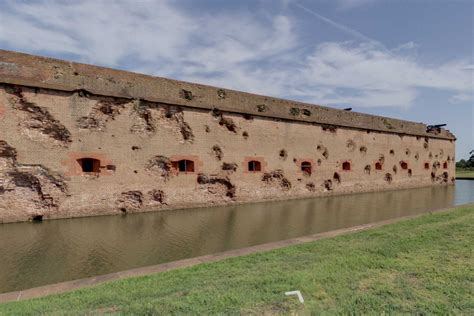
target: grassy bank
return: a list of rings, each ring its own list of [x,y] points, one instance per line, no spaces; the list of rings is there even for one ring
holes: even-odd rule
[[[265,313],[354,313],[380,313],[384,311],[391,313],[444,314],[453,313],[474,314],[474,303],[473,288],[474,278],[472,246],[474,242],[474,207],[463,207],[448,212],[426,215],[416,219],[404,221],[384,227],[276,250],[149,276],[117,281],[64,294],[0,305],[0,314],[93,314],[100,313],[153,314]],[[284,291],[300,290],[305,298],[305,304],[298,304],[296,297],[285,297]]]
[[[474,179],[474,170],[472,169],[456,169],[456,177],[469,178],[470,178]]]

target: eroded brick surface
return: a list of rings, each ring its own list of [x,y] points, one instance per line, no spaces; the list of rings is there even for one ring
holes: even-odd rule
[[[394,189],[453,183],[455,168],[455,137],[445,129],[428,134],[424,124],[382,118],[193,84],[41,58],[0,51],[0,61],[16,65],[8,68],[0,68],[0,222],[124,213],[278,199]],[[303,163],[310,164],[312,172],[304,172]]]

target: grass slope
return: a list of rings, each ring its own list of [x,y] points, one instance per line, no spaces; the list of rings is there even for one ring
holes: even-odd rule
[[[449,314],[474,314],[473,280],[474,206],[458,208],[452,211],[428,215],[375,229],[276,250],[149,276],[117,281],[64,294],[0,305],[0,314],[68,314],[182,314],[293,313],[370,313]],[[305,298],[305,304],[298,304],[296,297],[285,297],[284,291],[300,290]]]
[[[456,172],[456,177],[471,178],[473,178],[474,180],[474,170],[466,169],[457,169]]]

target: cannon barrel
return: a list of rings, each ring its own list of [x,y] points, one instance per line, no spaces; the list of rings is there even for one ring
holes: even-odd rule
[[[440,128],[445,126],[448,124],[438,124],[436,125],[428,125],[427,129],[428,127],[428,129],[435,128]]]

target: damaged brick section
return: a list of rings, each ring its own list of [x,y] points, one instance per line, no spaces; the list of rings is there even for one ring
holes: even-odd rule
[[[129,191],[125,192],[122,192],[120,197],[117,201],[118,208],[124,213],[126,213],[130,211],[131,210],[137,210],[142,208],[143,206],[143,193],[140,191]]]
[[[282,189],[286,191],[291,189],[292,186],[290,181],[284,176],[284,174],[283,170],[279,169],[264,174],[262,177],[262,181],[267,183],[268,184],[277,183]]]
[[[25,188],[35,193],[37,197],[34,201],[38,209],[44,209],[57,208],[57,204],[55,204],[54,199],[43,192],[42,186],[40,181],[37,177],[32,174],[25,172],[17,171],[13,171],[6,174],[12,184],[17,188]]]
[[[137,117],[137,122],[131,127],[130,131],[131,133],[146,134],[154,134],[156,130],[155,123],[151,111],[147,106],[145,102],[138,100],[134,102],[133,111]]]
[[[122,192],[119,197],[116,201],[116,205],[119,210],[123,213],[127,213],[135,211],[139,211],[147,205],[153,206],[162,205],[167,205],[166,201],[166,197],[164,191],[158,189],[154,189],[149,191],[145,194],[138,190],[134,190]]]
[[[222,165],[221,169],[224,171],[226,171],[231,172],[231,173],[236,171],[238,167],[239,166],[235,163],[228,163],[224,162]]]
[[[28,210],[35,210],[29,215],[31,220],[36,217],[42,217],[47,211],[58,208],[58,202],[68,194],[68,188],[63,177],[40,165],[21,164],[17,162],[16,149],[3,140],[0,140],[0,174],[1,184],[0,188],[1,202],[9,203],[19,203]]]
[[[221,148],[217,144],[212,147],[212,151],[213,151],[216,158],[216,159],[220,161],[221,160],[223,156],[223,152]]]
[[[449,175],[448,172],[444,172],[440,175],[436,175],[436,173],[432,171],[431,176],[432,181],[440,184],[444,184],[448,183],[449,179]]]
[[[183,89],[181,89],[179,93],[179,96],[184,99],[190,101],[193,99],[193,95],[191,91]]]
[[[174,121],[175,121],[179,128],[179,130],[184,141],[192,142],[194,139],[194,135],[190,126],[187,122],[184,121],[184,114],[182,110],[178,110],[180,111],[175,112],[173,116]]]
[[[315,192],[316,191],[316,187],[314,183],[312,182],[308,182],[310,183],[307,183],[305,187],[306,187],[307,190],[311,192]]]
[[[325,190],[330,191],[334,190],[333,189],[333,187],[332,180],[330,179],[326,180],[325,180],[322,185],[325,189]]]
[[[108,101],[102,100],[97,102],[97,104],[93,107],[88,116],[81,117],[77,121],[79,128],[92,130],[103,131],[106,129],[106,125],[109,120],[113,120],[119,115],[121,110],[124,109],[126,104],[129,103],[129,100],[121,99],[116,99],[118,100]]]
[[[214,108],[211,112],[212,116],[218,120],[219,125],[226,127],[228,131],[229,131],[235,134],[238,130],[238,128],[237,126],[231,118],[225,118],[222,113],[219,109]]]
[[[346,146],[349,150],[350,151],[352,152],[353,151],[356,149],[356,145],[354,141],[351,139],[349,139],[348,141],[347,139]]]
[[[150,172],[153,173],[157,174],[165,180],[167,180],[173,175],[172,170],[172,165],[171,161],[168,157],[162,156],[155,156],[148,161],[145,166],[145,169]]]
[[[235,199],[236,189],[235,185],[232,183],[228,177],[225,177],[213,175],[199,174],[197,178],[197,182],[201,185],[205,185],[208,192],[212,194],[226,196],[231,199]]]
[[[43,179],[43,182],[47,182],[51,187],[65,194],[69,193],[68,192],[68,187],[63,176],[58,173],[56,173],[41,165],[17,164],[18,170],[35,174],[39,179]]]
[[[189,124],[184,119],[184,113],[180,107],[176,106],[171,106],[163,104],[143,101],[135,101],[133,109],[137,116],[138,120],[131,128],[131,132],[151,135],[155,133],[158,125],[169,128],[175,129],[181,136],[185,142],[193,142],[194,138],[193,132]]]
[[[364,169],[364,172],[369,175],[371,174],[371,165],[366,165]]]
[[[164,191],[162,190],[155,189],[148,192],[148,195],[152,201],[157,202],[160,204],[164,204],[167,205],[167,203],[165,201],[166,197]]]
[[[0,140],[0,158],[5,158],[10,160],[15,163],[16,163],[17,152],[16,149],[9,145],[6,141]]]
[[[20,123],[20,128],[38,135],[34,136],[45,136],[53,140],[53,143],[67,148],[72,141],[71,134],[68,129],[51,115],[47,109],[39,106],[31,102],[27,101],[21,88],[16,86],[7,86],[6,91],[10,96],[10,101],[14,109],[24,112],[26,116]]]
[[[337,131],[337,126],[334,125],[322,124],[321,127],[323,131],[327,131],[331,133],[336,133]]]
[[[320,144],[320,145],[317,146],[317,151],[321,152],[324,158],[328,160],[329,154],[327,147],[324,146]]]

